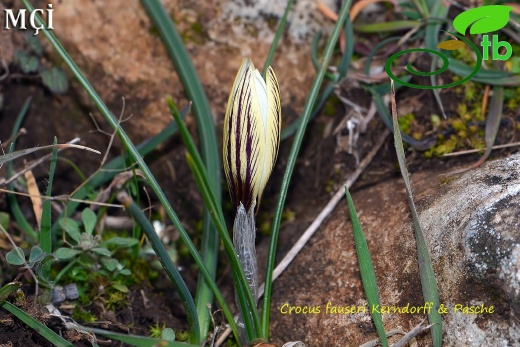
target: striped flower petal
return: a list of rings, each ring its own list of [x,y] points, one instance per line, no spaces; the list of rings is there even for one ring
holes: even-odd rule
[[[235,79],[228,102],[224,123],[223,150],[225,173],[233,204],[236,210],[241,202],[248,212],[255,201],[257,207],[263,191],[274,166],[279,148],[281,124],[281,107],[278,82],[271,66],[267,72],[267,83],[262,77],[260,73],[254,66],[250,59],[245,59]]]

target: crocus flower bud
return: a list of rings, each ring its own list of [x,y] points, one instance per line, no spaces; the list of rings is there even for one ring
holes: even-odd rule
[[[258,206],[263,191],[274,166],[277,157],[280,139],[281,121],[281,107],[278,81],[272,68],[268,68],[265,81],[250,59],[245,59],[242,64],[234,82],[228,102],[224,123],[223,150],[223,157],[225,173],[233,204],[236,211],[241,203],[248,212],[254,205]]]

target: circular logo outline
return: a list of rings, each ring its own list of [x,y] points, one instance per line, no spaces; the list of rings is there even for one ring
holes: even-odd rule
[[[412,74],[422,76],[431,76],[440,74],[448,69],[449,65],[449,60],[443,53],[433,50],[425,48],[419,48],[404,50],[396,53],[389,57],[385,65],[385,70],[388,76],[395,82],[412,88],[433,90],[431,89],[437,89],[448,88],[459,85],[468,81],[476,75],[480,70],[482,64],[483,58],[481,53],[475,44],[474,44],[469,40],[453,32],[446,32],[458,38],[470,46],[477,56],[477,61],[475,66],[469,75],[461,80],[443,85],[430,86],[426,85],[419,85],[406,82],[398,78],[391,70],[391,65],[394,60],[405,54],[415,52],[425,52],[433,54],[439,57],[443,60],[443,65],[437,70],[429,72],[420,72],[411,67],[411,63],[407,63],[406,70]]]

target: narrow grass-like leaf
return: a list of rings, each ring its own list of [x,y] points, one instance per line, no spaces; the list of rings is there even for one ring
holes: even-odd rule
[[[337,83],[339,83],[347,74],[353,53],[354,41],[353,26],[349,16],[346,18],[344,29],[345,37],[346,39],[344,52],[340,62],[337,67],[338,72],[331,82],[328,83],[323,89],[313,106],[313,109],[309,121],[318,115],[328,99],[333,93]],[[299,118],[282,130],[281,137],[282,141],[290,137],[295,134],[303,119]],[[317,71],[320,66],[316,66]]]
[[[333,93],[336,86],[336,82],[329,81],[322,91],[318,97],[316,102],[315,102],[313,110],[311,116],[309,117],[309,121],[313,119],[318,116],[325,104],[329,98]],[[296,133],[302,122],[302,117],[295,119],[289,126],[287,126],[283,129],[281,133],[281,141],[288,139]]]
[[[493,94],[491,98],[489,109],[486,119],[485,133],[485,137],[486,149],[484,154],[474,166],[478,166],[482,164],[489,156],[492,150],[501,121],[504,101],[504,88],[500,86],[494,86],[493,90]]]
[[[424,0],[414,0],[412,1],[417,9],[421,14],[424,17],[422,18],[426,18],[430,16],[428,7],[427,6]]]
[[[170,15],[159,0],[141,0],[142,4],[156,27],[171,58],[180,79],[189,98],[193,103],[194,113],[200,140],[201,155],[207,171],[213,173],[208,179],[219,205],[221,201],[221,181],[220,152],[218,148],[214,123],[207,97],[188,53]],[[205,208],[203,214],[203,225],[201,245],[201,251],[205,265],[213,279],[215,279],[218,254],[219,240],[218,234],[211,222],[211,217]],[[211,291],[208,287],[206,281],[199,280],[197,286],[196,304],[200,319],[201,336],[205,338],[208,332],[211,317],[207,305],[213,302]]]
[[[68,262],[68,264],[64,267],[60,271],[53,279],[53,283],[60,283],[61,278],[66,274],[67,274],[70,269],[74,267],[74,265],[81,259],[78,257]]]
[[[4,309],[11,313],[26,324],[37,332],[55,346],[58,347],[74,347],[71,343],[67,341],[43,324],[41,323],[24,311],[6,301],[5,301],[0,304],[0,306]]]
[[[74,198],[80,200],[84,199],[88,195],[89,190],[98,188],[102,185],[107,183],[117,175],[122,170],[126,168],[125,163],[129,156],[126,153],[115,158],[102,167],[99,171],[90,178],[88,184],[81,187],[71,196]],[[161,132],[137,146],[136,148],[140,156],[144,157],[154,149],[173,135],[177,130],[177,125],[173,120],[169,125],[164,128]],[[69,201],[66,206],[66,209],[60,215],[58,219],[65,216],[69,217],[75,212],[81,203],[76,201]],[[181,117],[183,118],[189,110],[186,108],[181,111]],[[57,228],[57,224],[53,224],[53,232],[56,232]]]
[[[254,299],[251,292],[241,265],[228,233],[222,211],[210,186],[207,173],[201,159],[190,133],[182,120],[171,98],[168,98],[168,105],[173,116],[178,123],[179,131],[189,153],[188,159],[188,163],[193,173],[201,194],[205,203],[208,208],[225,247],[231,265],[233,276],[241,304],[241,308],[248,333],[260,332],[260,322]],[[249,336],[250,340],[259,336]],[[252,323],[248,312],[251,312]]]
[[[353,24],[349,15],[347,17],[344,24],[343,32],[345,36],[345,45],[343,55],[338,66],[338,77],[337,82],[340,82],[347,74],[354,51],[355,36],[354,33]]]
[[[208,185],[205,181],[205,175],[201,172],[199,167],[189,153],[187,155],[187,162],[193,174],[201,195],[206,205],[210,207],[211,212],[214,217],[214,222],[221,237],[230,261],[235,289],[237,290],[237,296],[239,301],[238,305],[239,310],[243,315],[246,332],[249,341],[254,340],[261,330],[259,325],[258,314],[251,291],[246,282],[246,278],[242,267],[235,253],[230,253],[229,250],[234,250],[231,240],[226,230],[225,224],[222,223],[217,216],[218,212],[215,212],[215,202],[212,196],[212,192],[208,189]],[[235,335],[238,341],[240,336]]]
[[[387,127],[392,131],[394,129],[391,116],[381,94],[373,87],[371,86],[367,88],[372,94],[372,99],[376,107],[378,113],[381,118]],[[401,134],[402,138],[405,142],[409,144],[414,148],[418,150],[423,151],[428,149],[432,147],[436,142],[436,138],[428,138],[424,140],[419,141],[410,136],[406,134]]]
[[[367,243],[358,218],[353,201],[347,187],[345,187],[345,192],[350,214],[354,239],[363,286],[372,317],[382,346],[384,347],[388,347],[388,343],[382,319],[381,313],[377,310],[371,309],[374,307],[379,307],[380,301],[375,272],[368,247]]]
[[[337,75],[333,76],[329,76],[330,81],[323,89],[314,105],[309,121],[313,119],[318,115],[328,99],[332,94],[337,84],[344,79],[347,74],[353,53],[354,41],[353,26],[349,16],[346,18],[344,31],[346,39],[345,48],[342,58],[337,68]],[[302,122],[302,118],[298,118],[282,130],[281,137],[282,141],[294,135]],[[311,55],[318,55],[313,51],[317,50],[317,42],[315,42],[316,48],[311,48]],[[319,35],[316,35],[315,40],[319,39]],[[318,71],[319,68],[319,64],[315,66]],[[316,59],[316,65],[318,62],[317,57]]]
[[[82,73],[78,67],[54,35],[51,30],[43,29],[42,32],[75,76],[86,92],[111,126],[117,133],[127,148],[133,158],[138,164],[144,175],[163,206],[167,214],[179,232],[180,237],[183,241],[208,282],[214,281],[207,271],[203,261],[198,252],[176,214],[172,208],[157,181],[124,130],[122,129],[117,120]],[[31,12],[34,8],[28,0],[22,0],[25,7]],[[36,14],[35,19],[36,24],[46,26],[40,16]],[[225,302],[218,302],[222,306]],[[200,340],[195,342],[200,344]],[[212,288],[216,289],[216,286]]]
[[[11,161],[20,157],[28,155],[37,151],[49,149],[77,148],[87,150],[95,153],[100,154],[100,152],[87,147],[73,144],[66,143],[64,144],[56,144],[37,147],[29,148],[13,152],[8,153],[0,156],[0,164]]]
[[[189,55],[178,32],[169,14],[159,0],[143,0],[141,2],[156,26],[175,67],[188,96],[193,103],[193,109],[198,129],[201,145],[201,156],[205,165],[207,170],[212,173],[210,178],[210,182],[217,198],[220,202],[221,191],[220,186],[220,172],[219,155],[214,124],[208,100],[196,71]]]
[[[16,291],[17,289],[21,287],[22,283],[20,282],[11,282],[6,284],[0,288],[0,304],[12,293]]]
[[[289,185],[296,161],[297,156],[301,146],[307,125],[310,117],[332,55],[341,30],[349,14],[349,11],[352,1],[348,0],[343,3],[336,23],[324,51],[321,65],[314,80],[307,98],[301,118],[301,124],[296,133],[288,159],[277,203],[271,228],[271,235],[267,261],[262,314],[262,318],[263,338],[268,339],[269,331],[270,305],[272,286],[272,279],[274,268],[276,249],[282,213],[287,195]]]
[[[322,35],[321,31],[318,31],[315,36],[315,37],[311,46],[311,58],[315,68],[317,71],[320,67],[320,63],[318,59],[318,45]],[[327,71],[325,74],[325,78],[331,81],[333,81],[336,79],[334,75],[334,74],[331,73]]]
[[[138,347],[198,347],[198,345],[182,342],[170,341],[162,339],[132,335],[128,335],[104,330],[100,329],[81,326],[80,325],[67,323],[70,328],[88,332],[104,336],[117,341],[123,342],[130,345]]]
[[[278,27],[275,35],[271,44],[271,46],[262,72],[262,76],[265,81],[268,67],[270,66],[275,54],[278,43],[283,33],[287,20],[288,15],[293,4],[295,0],[288,0],[284,13]]]
[[[121,247],[126,248],[131,247],[139,243],[139,240],[136,239],[131,237],[113,237],[103,242],[103,245],[108,245]]]
[[[410,207],[415,235],[421,283],[425,302],[433,302],[433,308],[428,315],[429,321],[432,325],[431,330],[434,347],[438,347],[442,346],[442,320],[441,316],[438,312],[440,305],[439,295],[429,251],[421,228],[417,212],[413,199],[409,176],[406,167],[404,149],[400,131],[394,131],[394,139],[399,165],[405,185],[408,201]],[[392,99],[392,114],[394,129],[399,129],[395,99],[395,93],[392,80],[391,101]]]
[[[10,215],[8,212],[0,211],[0,227],[1,227],[5,229],[9,228],[10,222],[11,220]]]
[[[438,105],[442,115],[445,119],[447,118],[443,104],[439,89],[433,89],[432,91],[434,95],[436,101]],[[434,71],[436,68],[435,66],[437,62],[437,58],[438,57],[434,56],[431,63],[430,67],[430,71]],[[436,86],[437,84],[437,78],[435,75],[431,75],[433,76],[430,76],[430,81],[432,86]]]
[[[179,295],[187,311],[188,327],[190,331],[190,335],[194,336],[199,333],[197,310],[196,309],[195,304],[187,286],[177,268],[173,263],[169,255],[152,225],[136,203],[135,203],[126,192],[120,192],[117,199],[123,204],[136,223],[140,225],[162,265],[162,266]],[[108,240],[107,243],[115,239],[114,237],[112,240]]]
[[[509,72],[488,69],[488,70],[481,69],[472,79],[472,81],[480,83],[493,85],[504,86],[520,86],[520,74],[513,74]],[[473,68],[462,62],[449,57],[449,70],[456,74],[460,76],[468,76]]]
[[[400,40],[402,38],[399,36],[393,36],[380,41],[378,43],[368,55],[367,54],[364,70],[366,76],[370,75],[370,69],[372,61],[374,57],[379,51],[381,48],[390,43],[395,42]]]
[[[38,235],[31,225],[27,220],[21,210],[16,197],[14,194],[7,194],[7,201],[15,220],[19,226],[24,232],[32,241],[36,241],[38,239]],[[11,149],[15,148],[16,141],[16,137],[27,112],[28,112],[31,101],[30,97],[26,99],[26,100],[17,116],[10,135],[12,139]],[[7,164],[7,178],[13,177],[13,162],[9,161]],[[12,182],[7,185],[7,189],[13,191],[14,189],[14,183]]]
[[[431,9],[434,4],[438,2],[437,0],[425,0],[426,5],[430,10],[431,13]]]
[[[375,23],[368,24],[354,25],[354,30],[359,32],[366,33],[376,33],[397,31],[414,28],[423,24],[419,21],[403,20],[397,20],[399,21],[394,21]]]
[[[340,82],[346,75],[352,58],[355,39],[352,22],[349,15],[346,20],[344,26],[345,43],[344,52],[340,62],[337,68],[337,73],[333,74],[326,71],[325,77],[332,81],[336,84]],[[320,63],[318,59],[318,45],[321,38],[321,32],[319,31],[316,35],[313,41],[311,48],[311,57],[316,70],[319,70],[320,66]]]
[[[52,253],[52,234],[51,230],[52,226],[51,209],[51,200],[47,199],[43,202],[40,236],[39,242],[41,247],[43,251],[49,254]],[[51,198],[52,194],[52,187],[56,166],[58,150],[56,149],[53,149],[49,173],[49,180],[48,180],[46,196]],[[57,145],[57,139],[55,136],[54,140],[54,144]]]
[[[428,22],[425,32],[426,32],[425,42],[428,49],[435,50],[438,44],[438,39],[441,27],[442,22]],[[449,10],[450,4],[442,1],[438,1],[431,8],[433,18],[446,18]],[[446,118],[445,112],[440,93],[440,90],[436,89],[433,89],[433,93],[440,110],[444,118]],[[438,57],[434,55],[431,62],[430,71],[436,70],[436,65],[438,61]],[[430,75],[430,81],[432,85],[437,85],[437,79],[435,75]],[[468,74],[472,72],[470,71]]]

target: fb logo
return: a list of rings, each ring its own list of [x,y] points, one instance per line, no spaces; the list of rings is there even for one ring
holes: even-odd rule
[[[447,70],[449,65],[449,59],[442,53],[434,50],[423,48],[404,50],[394,54],[386,62],[385,69],[389,77],[396,82],[409,87],[423,89],[436,89],[452,87],[466,82],[475,76],[480,69],[483,60],[491,59],[504,61],[509,59],[512,54],[512,46],[507,42],[503,41],[499,41],[498,35],[484,35],[481,42],[482,54],[478,47],[463,36],[469,27],[469,34],[485,34],[496,31],[504,27],[509,22],[509,14],[512,9],[510,6],[498,5],[489,5],[465,11],[457,16],[453,22],[453,26],[458,33],[447,32],[458,39],[449,40],[439,43],[436,48],[450,51],[459,49],[467,45],[475,52],[477,59],[476,65],[469,75],[458,81],[449,84],[432,86],[412,84],[402,80],[395,76],[391,70],[391,65],[393,61],[403,55],[414,52],[425,52],[430,53],[440,58],[443,62],[442,66],[438,69],[430,72],[423,72],[415,70],[409,62],[405,69],[414,75],[423,76],[430,76],[437,75]],[[504,49],[501,53],[500,47]]]

